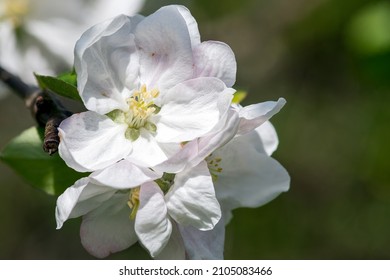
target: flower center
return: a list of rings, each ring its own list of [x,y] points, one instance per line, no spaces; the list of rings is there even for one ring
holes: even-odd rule
[[[13,24],[15,28],[19,27],[23,22],[23,19],[27,14],[29,10],[29,0],[2,0],[0,4],[0,20],[10,20]]]
[[[218,157],[214,157],[213,154],[210,154],[206,159],[210,173],[212,177],[212,179],[215,183],[218,179],[218,177],[223,170],[224,169],[220,167],[220,162],[221,164],[222,159]]]
[[[127,203],[127,204],[131,210],[130,219],[133,220],[135,219],[137,211],[139,207],[139,195],[140,187],[136,187],[136,188],[131,189],[129,195],[129,199]]]
[[[160,108],[154,104],[154,100],[160,95],[158,89],[147,90],[146,85],[142,85],[140,89],[135,91],[131,97],[126,100],[129,107],[128,111],[124,112],[120,110],[115,110],[111,112],[107,115],[116,122],[120,123],[124,123],[128,125],[128,127],[125,133],[126,138],[133,141],[137,140],[140,135],[140,129],[144,128],[154,133],[157,128],[155,124],[150,121],[150,116],[159,113]]]
[[[126,121],[130,127],[138,129],[145,126],[150,116],[155,113],[157,107],[154,103],[154,99],[159,96],[159,92],[156,88],[148,92],[145,85],[142,85],[139,91],[135,91],[131,97],[126,100],[129,106],[130,110],[125,113]]]

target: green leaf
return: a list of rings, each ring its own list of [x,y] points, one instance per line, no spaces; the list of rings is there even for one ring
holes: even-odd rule
[[[241,103],[246,97],[247,96],[247,92],[243,91],[236,91],[233,98],[232,103],[237,104]]]
[[[47,89],[59,95],[72,99],[79,101],[81,101],[81,99],[76,86],[75,85],[75,78],[71,74],[65,75],[59,77],[45,76],[35,74],[35,76],[37,80],[40,87],[44,89]]]
[[[36,127],[31,127],[12,140],[3,150],[0,154],[0,159],[8,165],[28,183],[34,187],[52,195],[59,195],[68,187],[74,184],[75,181],[83,177],[89,176],[85,173],[79,173],[68,167],[58,154],[51,156],[44,152],[42,148],[44,130]]]
[[[75,87],[77,87],[77,77],[76,73],[73,68],[72,72],[64,73],[58,76],[58,80],[59,79],[65,82],[74,86]]]

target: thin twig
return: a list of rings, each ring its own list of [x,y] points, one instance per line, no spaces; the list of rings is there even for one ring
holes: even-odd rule
[[[36,91],[39,90],[38,87],[33,87],[35,86],[28,85],[25,83],[18,77],[12,74],[0,66],[0,80],[2,81],[20,97],[25,100],[30,96]]]
[[[60,141],[58,134],[58,127],[63,120],[73,114],[65,108],[57,98],[50,92],[25,83],[18,77],[9,72],[0,66],[0,80],[4,82],[15,93],[25,101],[26,106],[30,111],[35,120],[37,121],[38,125],[45,128],[44,140],[43,147],[44,151],[51,155],[57,152]]]

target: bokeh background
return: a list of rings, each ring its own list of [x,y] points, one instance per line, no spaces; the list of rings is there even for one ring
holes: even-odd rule
[[[165,4],[183,4],[190,8],[198,23],[203,40],[217,40],[227,42],[235,53],[238,65],[236,88],[249,92],[244,104],[287,98],[287,105],[272,120],[280,139],[279,149],[273,155],[291,174],[291,189],[260,209],[235,209],[233,221],[227,226],[225,252],[226,259],[390,259],[390,15],[390,2],[383,0],[241,0],[147,1],[142,12],[146,16]],[[56,198],[30,187],[9,168],[0,162],[0,259],[91,259],[80,244],[79,235],[80,219],[69,220],[61,230],[56,230],[54,211]],[[0,147],[4,147],[11,139],[34,124],[22,101],[10,94],[0,101]],[[147,255],[139,245],[109,257],[115,259],[148,259]]]

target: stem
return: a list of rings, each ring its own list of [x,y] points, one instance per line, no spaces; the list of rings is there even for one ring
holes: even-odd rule
[[[39,88],[28,85],[25,83],[18,77],[12,74],[0,66],[0,80],[2,81],[20,97],[23,99],[27,99],[30,96],[36,91],[39,90],[37,89]]]
[[[0,80],[2,81],[16,94],[25,101],[25,105],[30,111],[35,120],[37,121],[38,125],[45,128],[43,147],[44,151],[51,155],[57,152],[60,141],[58,134],[58,127],[63,120],[72,114],[70,111],[66,110],[59,100],[49,91],[24,83],[20,78],[9,72],[0,66]]]

